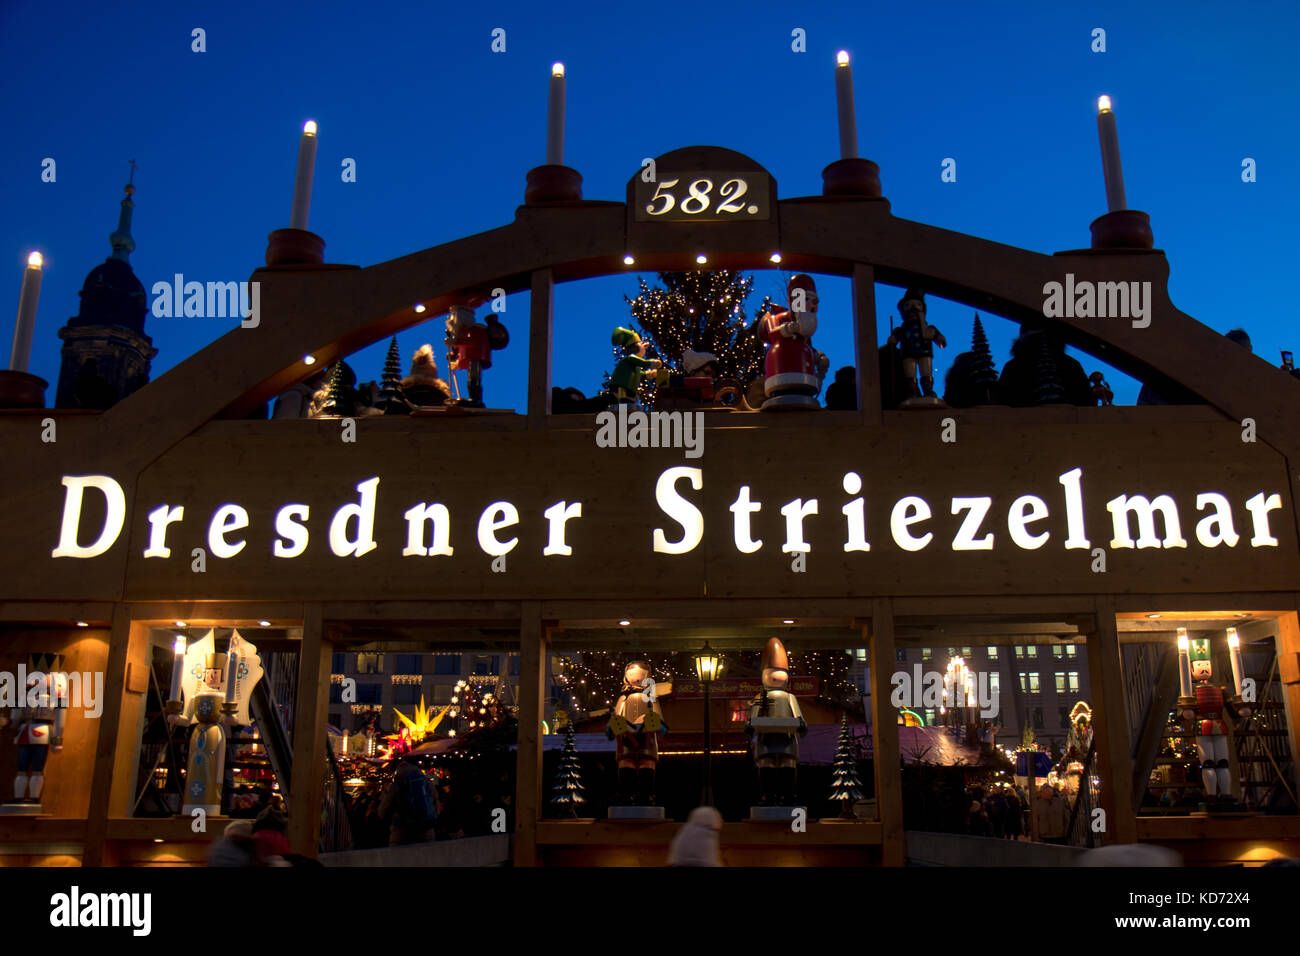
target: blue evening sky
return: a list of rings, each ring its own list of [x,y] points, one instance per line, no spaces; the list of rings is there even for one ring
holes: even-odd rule
[[[263,261],[267,232],[287,225],[299,132],[308,117],[322,127],[310,227],[326,239],[328,261],[368,265],[502,225],[522,201],[526,170],[544,161],[548,66],[561,59],[568,69],[567,163],[583,173],[585,198],[620,200],[641,159],[686,145],[715,144],[749,154],[774,174],[782,197],[818,194],[821,168],[837,157],[833,54],[842,47],[853,54],[861,155],[876,160],[895,215],[1043,252],[1087,246],[1089,222],[1105,209],[1095,118],[1096,97],[1108,92],[1115,101],[1129,205],[1150,213],[1158,247],[1169,253],[1174,304],[1219,332],[1244,325],[1261,357],[1276,366],[1281,348],[1300,349],[1292,303],[1294,223],[1299,219],[1296,40],[1300,9],[1295,3],[731,3],[53,3],[8,0],[0,6],[5,214],[0,225],[0,300],[11,323],[27,252],[37,248],[47,259],[31,370],[55,385],[61,327],[78,309],[77,292],[87,272],[107,256],[130,157],[139,163],[131,263],[147,289],[178,272],[199,281],[244,279]],[[629,320],[621,293],[635,291],[634,274],[561,287],[556,306],[555,383],[595,392],[610,361],[609,330]],[[527,295],[512,297],[505,319],[515,341],[484,376],[489,406],[523,407]],[[232,327],[216,319],[150,318],[155,377]],[[837,367],[851,362],[847,279],[826,279],[817,344]],[[929,318],[950,336],[950,349],[937,357],[939,375],[969,340],[971,309],[932,299]],[[442,322],[436,320],[399,336],[405,362],[422,341],[441,342]],[[386,342],[350,357],[360,379],[378,378]],[[1014,326],[998,319],[988,323],[998,363],[1005,361]],[[781,289],[781,276],[759,272],[750,306]],[[883,328],[900,291],[881,286],[877,299]],[[1137,384],[1111,373],[1118,402],[1133,402]],[[1258,163],[1258,182],[1242,183],[1241,163],[1248,156]],[[357,159],[358,182],[341,182],[342,158]],[[940,182],[940,162],[957,159],[957,183]],[[194,27],[206,29],[207,53],[190,52]],[[507,52],[491,53],[491,31],[507,30]],[[806,30],[807,53],[791,52],[791,30]],[[1107,52],[1090,51],[1095,27],[1107,30]],[[57,182],[40,180],[45,157],[57,161]]]

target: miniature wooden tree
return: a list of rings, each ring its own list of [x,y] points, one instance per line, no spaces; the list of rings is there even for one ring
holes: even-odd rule
[[[580,759],[576,751],[574,726],[571,720],[566,726],[564,747],[560,757],[556,775],[556,781],[552,788],[552,795],[549,802],[557,816],[575,818],[579,816],[579,811],[587,804],[581,780]]]
[[[977,404],[986,404],[993,401],[993,391],[998,379],[998,375],[989,344],[978,313],[976,313],[973,327],[971,351],[973,355],[969,375],[972,392],[977,398]]]
[[[841,719],[841,730],[832,766],[829,802],[839,805],[839,816],[843,819],[851,819],[855,818],[854,807],[855,803],[862,798],[862,785],[857,773],[856,759],[853,753],[853,744],[846,714]]]
[[[1034,401],[1037,405],[1065,403],[1064,388],[1056,361],[1046,335],[1039,335],[1039,349],[1035,369]]]
[[[381,378],[381,387],[379,399],[379,407],[385,409],[400,402],[401,391],[400,384],[402,378],[400,354],[396,337],[392,336],[386,357]]]

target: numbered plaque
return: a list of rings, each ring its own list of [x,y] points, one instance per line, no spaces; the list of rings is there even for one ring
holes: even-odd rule
[[[754,221],[770,219],[770,179],[766,172],[756,171],[734,172],[674,172],[660,170],[656,182],[645,182],[638,177],[635,181],[634,206],[635,221],[643,222],[666,221]]]

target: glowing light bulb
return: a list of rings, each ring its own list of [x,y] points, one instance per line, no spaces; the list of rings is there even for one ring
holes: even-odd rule
[[[303,132],[304,134],[313,136],[317,134],[317,123],[313,120],[309,120],[304,123]]]
[[[836,55],[836,61],[838,66],[847,66],[849,63],[849,55],[847,51],[841,50]]]
[[[635,260],[631,254],[626,254],[623,258],[623,263],[626,265],[633,265]]]
[[[697,255],[696,260],[697,264],[703,264],[707,263],[707,256],[701,253]]]
[[[564,63],[560,62],[555,62],[552,67],[552,75],[556,77],[563,77],[565,73]]]
[[[1099,112],[1111,111],[1112,107],[1111,98],[1107,95],[1100,95],[1098,102],[1098,108]]]
[[[41,253],[34,251],[29,256],[27,262],[29,267],[40,269],[43,264],[43,259]]]

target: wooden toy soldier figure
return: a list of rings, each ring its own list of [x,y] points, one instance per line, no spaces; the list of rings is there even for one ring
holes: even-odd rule
[[[611,337],[611,344],[623,350],[623,357],[616,365],[609,379],[609,389],[617,404],[639,404],[639,389],[646,369],[658,369],[663,365],[659,359],[645,359],[646,344],[634,330],[620,327],[614,330]]]
[[[483,408],[481,371],[491,367],[491,351],[507,347],[509,339],[508,332],[492,312],[487,315],[487,326],[475,321],[473,305],[457,305],[452,307],[446,323],[445,343],[448,349],[447,356],[449,371],[468,370],[467,388],[468,398],[457,403],[471,407]]]
[[[891,332],[886,344],[892,347],[896,342],[900,347],[906,384],[910,397],[903,405],[942,405],[941,400],[935,395],[932,358],[934,344],[946,349],[946,340],[939,330],[926,322],[927,309],[922,290],[908,289],[897,304],[902,320],[900,327]],[[920,375],[920,389],[916,381],[918,367]]]
[[[751,703],[750,720],[745,727],[745,735],[751,738],[751,748],[759,774],[760,802],[763,806],[793,806],[799,749],[798,738],[806,735],[808,729],[795,696],[787,690],[789,684],[788,655],[780,639],[772,638],[766,644],[762,658],[762,691]],[[757,718],[780,718],[790,725],[790,729],[766,730],[754,724]]]
[[[0,719],[0,726],[14,725],[18,730],[14,739],[17,746],[17,771],[14,784],[14,803],[40,804],[43,790],[44,771],[50,752],[61,752],[66,711],[59,698],[66,696],[65,676],[61,672],[60,658],[56,655],[30,655],[27,679],[17,702],[20,706],[12,709],[9,717]]]
[[[809,342],[817,327],[818,298],[813,278],[805,274],[796,274],[786,284],[790,307],[765,313],[758,321],[757,334],[766,342],[764,390],[767,398],[762,404],[762,410],[777,410],[819,407],[816,397],[821,387],[816,353]]]
[[[649,665],[641,661],[633,661],[626,666],[623,685],[607,727],[607,736],[617,740],[618,791],[616,797],[617,805],[653,806],[658,751],[657,746],[658,734],[667,730],[657,698],[656,686]]]
[[[1194,697],[1180,697],[1178,702],[1184,719],[1191,721],[1198,717],[1196,745],[1207,803],[1210,809],[1230,809],[1235,806],[1228,756],[1227,721],[1234,714],[1242,718],[1250,716],[1253,709],[1236,694],[1225,698],[1224,689],[1213,682],[1209,638],[1198,638],[1190,641],[1190,662],[1191,678],[1194,683]]]

